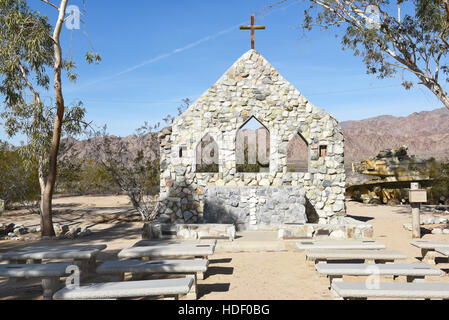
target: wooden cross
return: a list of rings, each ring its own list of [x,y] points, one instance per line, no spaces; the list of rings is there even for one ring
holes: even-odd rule
[[[251,48],[254,49],[255,35],[255,30],[265,30],[265,26],[262,26],[254,25],[254,15],[251,15],[251,25],[249,26],[241,26],[240,29],[243,30],[251,30]]]

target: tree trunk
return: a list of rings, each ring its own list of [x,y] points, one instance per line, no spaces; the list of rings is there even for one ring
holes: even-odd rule
[[[438,84],[428,81],[423,81],[423,84],[434,93],[437,98],[443,103],[445,107],[449,109],[449,97],[442,87]]]
[[[65,14],[68,0],[61,0],[58,19],[53,34],[55,60],[54,63],[54,86],[57,112],[54,121],[53,134],[49,157],[49,170],[41,200],[41,224],[42,236],[54,236],[55,232],[53,227],[52,214],[52,200],[57,173],[57,158],[59,151],[62,124],[64,115],[64,101],[62,91],[61,73],[62,65],[62,50],[60,44],[60,35],[64,21]]]

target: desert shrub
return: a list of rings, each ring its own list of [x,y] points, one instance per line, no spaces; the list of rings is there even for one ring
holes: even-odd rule
[[[83,159],[85,160],[73,162],[69,161],[64,161],[58,169],[58,174],[57,191],[58,193],[82,195],[91,194],[115,194],[121,191],[120,189],[116,184],[113,178],[106,168],[99,162],[92,159]]]
[[[146,157],[144,152],[145,146],[142,146],[135,155],[122,145],[118,150],[120,152],[113,152],[107,137],[103,141],[106,152],[106,156],[102,163],[104,167],[113,179],[118,187],[127,194],[135,210],[139,212],[143,220],[150,221],[154,220],[157,214],[154,203],[154,197],[159,191],[159,180],[160,172],[159,159],[153,159]]]
[[[37,166],[34,161],[26,161],[20,151],[20,147],[14,147],[5,142],[0,142],[0,199],[5,200],[5,207],[9,209],[18,206],[24,206],[30,210],[30,211],[37,212],[38,208],[38,203],[40,199],[40,188],[39,184]]]

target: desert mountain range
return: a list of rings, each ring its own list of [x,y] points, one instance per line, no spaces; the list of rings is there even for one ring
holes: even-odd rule
[[[345,137],[345,155],[348,166],[350,162],[377,155],[379,151],[388,148],[397,148],[403,145],[409,146],[409,153],[424,158],[434,157],[440,159],[449,158],[449,110],[445,108],[414,113],[404,117],[398,117],[387,115],[355,121],[345,121],[340,123]],[[158,157],[159,151],[157,140],[157,134],[148,134],[142,137],[131,136],[125,137],[111,137],[112,144],[125,144],[129,150],[134,151],[139,150],[140,146],[146,145],[145,153],[152,158]],[[102,157],[100,148],[91,140],[72,141],[77,152],[68,156],[84,159],[95,153],[98,158]]]
[[[351,161],[373,156],[377,155],[380,150],[388,148],[395,148],[405,145],[409,147],[409,154],[414,154],[420,157],[425,158],[434,157],[439,159],[449,157],[449,110],[445,108],[429,111],[425,111],[411,114],[405,117],[382,116],[356,121],[347,121],[339,123],[342,129],[345,137],[345,155],[347,160]]]

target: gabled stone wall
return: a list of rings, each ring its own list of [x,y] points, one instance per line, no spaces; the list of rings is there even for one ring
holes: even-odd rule
[[[204,202],[204,191],[210,186],[236,188],[258,185],[259,189],[284,186],[295,187],[308,203],[308,211],[318,215],[320,223],[329,223],[332,217],[345,215],[344,191],[345,185],[344,158],[344,138],[336,120],[324,111],[317,108],[287,81],[255,50],[251,50],[246,53],[208,90],[180,116],[175,119],[172,126],[163,130],[160,135],[161,151],[161,188],[159,213],[174,221],[193,223],[203,222]],[[241,173],[236,171],[235,143],[237,132],[252,117],[256,117],[270,132],[270,163],[269,172],[259,173]],[[207,133],[218,143],[219,153],[219,173],[196,173],[196,147]],[[298,132],[308,144],[308,173],[287,172],[287,147],[289,142]],[[319,150],[321,146],[326,146],[327,153],[326,157],[320,157]]]

